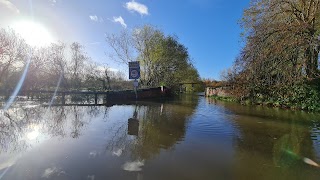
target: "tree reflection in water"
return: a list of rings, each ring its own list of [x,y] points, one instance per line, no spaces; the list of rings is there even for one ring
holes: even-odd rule
[[[216,104],[226,108],[236,115],[233,119],[239,130],[241,135],[237,140],[236,169],[238,179],[246,179],[246,177],[260,177],[263,173],[266,179],[276,179],[279,177],[285,177],[285,179],[303,179],[303,177],[314,177],[320,174],[316,169],[310,170],[309,164],[305,163],[304,158],[306,157],[316,161],[320,160],[316,155],[315,151],[315,147],[311,137],[315,130],[312,127],[318,126],[319,121],[311,121],[314,119],[318,119],[319,115],[311,113],[271,108],[256,106],[239,106],[238,104],[218,101],[211,99],[207,100],[212,104]]]
[[[33,141],[39,141],[50,138],[55,137],[65,138],[66,137],[78,138],[85,127],[90,123],[91,119],[101,114],[103,109],[96,107],[61,106],[51,107],[32,106],[23,104],[18,104],[6,111],[1,110],[0,115],[0,153],[7,153],[24,151],[32,146]],[[107,106],[104,110],[107,115],[108,108]]]
[[[42,173],[49,172],[57,173],[51,176],[57,175],[59,171],[69,173],[74,170],[72,167],[78,167],[82,166],[78,162],[87,163],[88,160],[99,169],[101,164],[108,166],[110,160],[120,163],[118,166],[109,165],[120,170],[135,171],[140,171],[143,167],[145,162],[157,156],[164,150],[170,151],[174,149],[176,144],[183,140],[185,136],[189,118],[195,111],[198,102],[196,96],[188,99],[166,102],[138,102],[137,104],[119,105],[115,105],[111,107],[97,106],[58,106],[48,107],[28,105],[31,102],[23,103],[18,103],[7,111],[2,111],[0,115],[0,176],[14,165],[6,176],[9,177],[22,177],[25,175],[23,168],[29,168],[27,164],[33,164],[30,170],[39,171],[41,177],[46,177]],[[143,178],[142,171],[136,175],[141,179]],[[105,154],[102,153],[101,146],[106,150]],[[59,162],[59,164],[49,164],[52,162]],[[92,173],[86,176],[94,177]],[[101,173],[106,172],[102,170],[97,170]],[[38,177],[37,173],[32,177]],[[40,159],[37,154],[42,155]],[[86,166],[89,170],[92,167]],[[64,169],[69,169],[68,172]]]
[[[191,99],[184,99],[183,104],[182,102],[176,103],[174,102],[170,103],[139,103],[134,106],[131,119],[130,117],[127,121],[112,127],[112,128],[107,131],[111,132],[112,136],[107,143],[106,150],[111,152],[117,156],[130,156],[133,161],[141,162],[152,158],[158,155],[161,150],[167,150],[174,149],[174,145],[183,140],[185,136],[188,119],[195,111],[197,104],[197,97],[193,97],[195,101]]]

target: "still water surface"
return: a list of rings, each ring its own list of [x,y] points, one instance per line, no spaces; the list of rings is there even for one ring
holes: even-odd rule
[[[128,105],[100,106],[68,106],[44,107],[34,102],[18,103],[7,112],[0,112],[0,180],[30,180],[43,179],[72,180],[128,180],[190,180],[240,179],[320,179],[320,168],[308,165],[302,161],[306,157],[320,163],[320,118],[319,114],[281,110],[259,107],[251,107],[217,101],[196,96],[182,96],[173,100],[153,102],[134,102]]]

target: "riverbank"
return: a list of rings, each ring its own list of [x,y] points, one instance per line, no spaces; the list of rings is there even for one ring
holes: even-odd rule
[[[234,102],[247,106],[262,106],[274,108],[289,109],[295,111],[301,111],[316,112],[320,112],[320,106],[319,102],[311,104],[301,103],[294,103],[287,100],[286,99],[282,100],[270,100],[264,101],[261,99],[256,100],[252,100],[248,99],[240,100],[236,98],[228,96],[219,96],[213,95],[215,96],[210,96],[208,97],[217,100],[229,102]]]

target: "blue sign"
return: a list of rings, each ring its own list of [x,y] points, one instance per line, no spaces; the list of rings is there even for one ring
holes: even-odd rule
[[[140,77],[140,66],[139,61],[134,61],[136,62],[129,62],[129,79],[139,79]]]

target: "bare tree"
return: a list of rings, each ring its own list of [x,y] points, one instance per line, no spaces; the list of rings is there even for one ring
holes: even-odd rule
[[[61,84],[63,88],[68,88],[68,84],[66,75],[67,71],[67,60],[65,55],[65,51],[66,47],[65,44],[61,43],[57,44],[52,44],[49,48],[49,56],[48,58],[49,62],[46,67],[47,69],[50,74],[51,82],[53,83],[48,84],[48,87],[54,87],[56,86],[58,81],[60,78],[61,76]]]
[[[25,62],[26,53],[27,45],[12,29],[0,29],[0,50],[1,48],[0,57],[0,88],[9,87],[9,86],[13,87],[14,83],[12,82],[16,82],[19,80],[8,79],[16,72],[22,69],[23,66]]]
[[[108,35],[106,38],[107,43],[108,43],[115,53],[115,56],[114,54],[110,54],[110,57],[116,61],[120,63],[128,64],[128,62],[135,60],[134,55],[135,53],[136,55],[136,51],[133,47],[133,40],[131,34],[127,31],[122,31],[118,36],[114,34]]]
[[[84,69],[86,65],[89,58],[84,51],[84,47],[80,44],[78,43],[74,43],[70,46],[71,50],[71,61],[69,64],[69,70],[68,70],[71,76],[70,78],[72,82],[72,87],[76,89],[77,89],[81,88],[81,84],[83,79],[85,78],[85,74]]]

